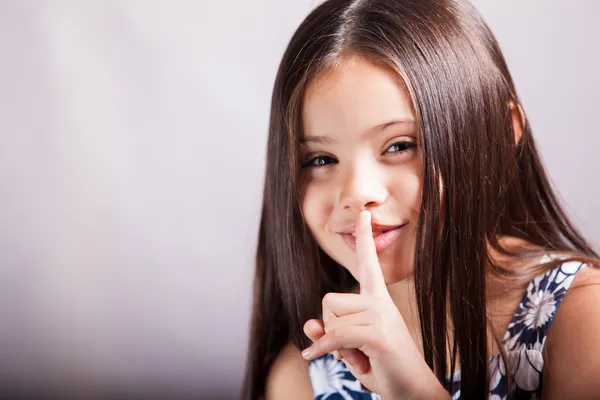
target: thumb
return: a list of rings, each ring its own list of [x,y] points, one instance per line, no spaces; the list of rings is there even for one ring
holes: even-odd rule
[[[304,324],[303,329],[305,334],[313,343],[319,340],[323,336],[325,335],[324,322],[318,319],[310,319]],[[340,359],[340,355],[338,351],[334,351],[333,354],[336,359]]]

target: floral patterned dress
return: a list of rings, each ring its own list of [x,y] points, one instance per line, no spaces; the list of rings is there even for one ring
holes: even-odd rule
[[[529,283],[528,288],[509,325],[503,340],[508,359],[514,370],[511,375],[515,387],[513,393],[515,399],[540,399],[542,390],[542,374],[544,363],[542,353],[548,332],[558,307],[574,279],[577,272],[587,265],[580,262],[566,262],[536,277]],[[363,399],[381,400],[380,396],[363,389],[360,382],[351,374],[342,361],[336,360],[330,353],[309,362],[309,371],[314,394],[316,400]],[[489,369],[491,376],[489,398],[495,400],[506,399],[508,394],[507,375],[504,362],[498,353],[490,359]],[[457,400],[460,396],[460,388],[461,374],[458,370],[453,377],[452,398]],[[541,262],[551,261],[550,256],[545,256]]]

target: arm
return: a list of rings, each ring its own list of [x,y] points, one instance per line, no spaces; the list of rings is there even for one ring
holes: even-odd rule
[[[600,392],[600,269],[590,267],[582,270],[578,273],[572,286],[567,293],[558,309],[553,323],[548,334],[544,355],[545,361],[543,384],[543,399],[563,399],[567,398],[586,399],[596,398]]]
[[[290,343],[284,347],[275,360],[268,375],[265,390],[265,400],[289,399],[292,400],[312,400],[314,397],[309,372],[308,362],[302,357],[301,352],[292,344]]]

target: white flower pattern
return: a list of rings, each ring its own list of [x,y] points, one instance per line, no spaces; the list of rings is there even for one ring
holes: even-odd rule
[[[542,377],[544,362],[542,354],[547,334],[557,309],[579,270],[587,265],[580,262],[564,262],[558,266],[534,278],[530,283],[524,296],[509,325],[503,340],[513,386],[512,391],[514,399],[541,399]],[[381,400],[379,395],[368,392],[350,372],[341,361],[335,360],[331,354],[327,354],[310,362],[310,375],[316,400],[349,400]],[[506,366],[501,356],[497,354],[490,359],[489,369],[491,378],[489,396],[493,400],[505,400],[509,392]],[[452,378],[452,399],[460,399],[460,390],[461,374],[458,370]],[[552,261],[556,256],[545,255],[541,262]]]
[[[340,399],[349,400],[358,399],[381,400],[380,396],[375,394],[363,391],[361,384],[351,373],[342,361],[335,359],[331,354],[327,354],[309,363],[309,372],[315,397],[315,399],[322,400],[335,400]]]
[[[527,309],[524,317],[525,325],[530,326],[542,326],[549,320],[555,309],[556,305],[555,297],[553,293],[549,291],[540,291],[531,296],[530,300],[533,306]]]

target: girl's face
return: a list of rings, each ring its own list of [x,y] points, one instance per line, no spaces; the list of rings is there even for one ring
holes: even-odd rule
[[[363,208],[371,211],[375,242],[383,274],[388,285],[412,275],[416,226],[420,205],[422,182],[422,161],[417,142],[417,128],[409,97],[403,86],[392,72],[356,56],[335,70],[325,74],[311,84],[304,100],[303,115],[304,136],[301,147],[301,159],[303,166],[301,182],[301,205],[305,220],[312,234],[322,249],[357,278],[355,249],[352,235],[357,217]]]

